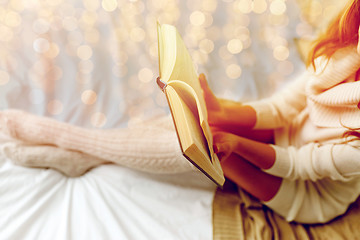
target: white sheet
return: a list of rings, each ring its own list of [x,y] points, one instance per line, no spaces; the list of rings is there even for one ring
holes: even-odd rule
[[[212,239],[211,207],[214,185],[199,172],[174,175],[154,175],[139,172],[113,165],[105,165],[97,168],[79,178],[68,178],[53,170],[39,169],[31,169],[15,166],[7,159],[0,157],[0,217],[0,239],[99,239]]]
[[[123,0],[116,1],[106,0],[60,0],[54,1],[20,0],[0,1],[0,109],[17,108],[84,127],[95,128],[125,127],[150,118],[168,114],[165,97],[154,82],[157,75],[156,20],[176,25],[190,50],[199,72],[205,72],[212,87],[219,96],[233,99],[250,100],[270,95],[285,81],[298,74],[304,67],[295,48],[294,38],[302,37],[295,31],[312,28],[301,20],[295,0],[286,1],[286,9],[278,19],[270,10],[270,2],[267,1],[263,14],[246,11],[247,1],[210,0],[198,1],[155,0],[151,1]],[[53,170],[45,169],[32,169],[15,166],[0,154],[0,239],[212,239],[211,204],[215,186],[199,172],[175,175],[155,175],[138,172],[120,166],[108,165],[101,166],[78,178],[68,178]]]

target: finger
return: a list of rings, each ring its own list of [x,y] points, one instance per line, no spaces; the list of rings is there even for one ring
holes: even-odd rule
[[[223,132],[218,132],[214,134],[213,139],[213,144],[216,145],[216,151],[219,152],[224,152],[228,153],[233,152],[236,150],[237,142],[236,136],[232,134]]]
[[[358,40],[357,51],[360,55],[360,27],[359,25],[358,36]]]
[[[205,76],[204,74],[200,74],[199,77],[200,84],[202,89],[203,89],[205,96],[205,98],[208,98],[208,100],[217,101],[217,98],[216,97],[210,88],[207,81]]]
[[[230,133],[226,132],[224,130],[215,127],[211,129],[214,129],[213,136],[214,142],[222,143],[227,142],[233,141],[234,139],[234,135]]]
[[[222,151],[215,154],[217,155],[220,162],[224,161],[233,153],[228,151],[224,152],[226,151]]]
[[[219,109],[220,109],[220,107],[216,107],[212,105],[208,104],[208,109],[214,110],[216,110],[212,112],[211,111],[211,115],[208,119],[209,126],[212,127],[217,128],[222,131],[226,131],[225,130],[223,127],[227,125],[228,120],[224,118],[224,113],[222,112],[217,112],[215,111]],[[214,131],[216,130],[215,128]]]
[[[217,155],[220,162],[222,162],[226,160],[230,155],[231,154],[219,153]]]
[[[208,88],[207,79],[206,81],[206,77],[202,72],[199,76],[199,78],[200,84],[203,89],[207,89]]]
[[[222,140],[224,137],[224,135],[222,131],[220,131],[222,130],[215,127],[211,129],[214,129],[214,132],[212,132],[213,134],[213,139],[214,143],[218,143],[223,142]]]
[[[218,126],[214,125],[210,125],[210,129],[213,134],[213,135],[219,132],[223,132],[224,130]]]

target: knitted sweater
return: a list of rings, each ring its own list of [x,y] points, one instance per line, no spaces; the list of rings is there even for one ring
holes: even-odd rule
[[[360,141],[355,141],[344,143],[343,133],[347,131],[347,127],[360,128],[360,110],[358,106],[360,99],[360,81],[356,81],[355,74],[360,66],[360,57],[355,48],[348,48],[337,51],[329,61],[317,60],[317,72],[306,72],[289,86],[272,97],[264,100],[248,103],[256,110],[257,118],[256,129],[275,129],[275,145],[271,146],[276,150],[276,160],[273,166],[265,172],[292,180],[298,179],[314,181],[328,177],[334,180],[348,181],[360,175]]]

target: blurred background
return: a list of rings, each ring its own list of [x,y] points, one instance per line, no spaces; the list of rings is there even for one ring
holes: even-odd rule
[[[249,101],[269,96],[292,80],[306,68],[303,61],[310,42],[343,7],[347,1],[325,0],[146,0],[0,0],[0,110],[16,108],[86,127],[97,128],[130,127],[140,122],[169,113],[165,97],[154,82],[158,74],[158,60],[156,22],[174,24],[183,38],[196,65],[198,73],[205,73],[212,88],[217,96],[240,101]]]

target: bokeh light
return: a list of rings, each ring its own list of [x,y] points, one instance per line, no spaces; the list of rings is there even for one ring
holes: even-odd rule
[[[240,1],[236,1],[234,4],[235,9],[236,9],[242,13],[245,14],[250,13],[252,10],[252,0],[238,0]]]
[[[144,83],[147,83],[154,80],[154,75],[152,70],[148,68],[143,68],[139,71],[138,76],[139,80]]]
[[[113,11],[117,8],[118,4],[116,0],[102,0],[102,4],[101,4],[103,9],[108,12],[112,12]]]
[[[286,60],[289,56],[289,49],[287,47],[283,46],[278,46],[274,48],[273,54],[274,58],[280,61],[282,61]]]
[[[77,48],[77,55],[80,59],[84,60],[88,60],[92,56],[93,52],[91,47],[87,45],[82,45]]]
[[[285,13],[286,9],[286,5],[285,0],[273,0],[270,5],[270,12],[275,15],[281,15]]]
[[[299,64],[296,60],[299,54],[307,51],[307,45],[342,7],[347,1],[327,0],[296,1],[282,0],[183,0],[80,0],[76,1],[64,0],[14,0],[0,1],[0,90],[29,83],[25,96],[31,104],[44,105],[45,112],[54,116],[69,111],[69,102],[66,98],[71,96],[77,111],[87,114],[88,126],[98,128],[104,127],[119,115],[131,124],[136,124],[155,112],[164,114],[168,109],[166,99],[154,82],[158,74],[158,56],[156,22],[172,24],[177,27],[190,53],[198,72],[206,72],[217,93],[241,98],[248,93],[260,98],[265,92],[250,92],[257,86],[265,86],[269,89],[274,90],[299,70]],[[103,102],[109,96],[111,100]]]
[[[48,40],[43,38],[39,38],[35,40],[33,46],[34,50],[39,53],[44,53],[50,49],[50,45]]]
[[[91,105],[95,103],[97,99],[97,95],[95,91],[91,90],[85,90],[81,95],[81,99],[83,103],[87,105]]]
[[[91,123],[94,127],[99,128],[103,127],[106,124],[107,120],[106,115],[103,113],[101,112],[97,112],[91,115]]]
[[[207,54],[211,53],[214,49],[215,45],[214,47],[214,42],[209,39],[204,39],[199,42],[199,47],[202,52]]]
[[[230,64],[226,69],[226,73],[229,78],[232,79],[236,79],[240,77],[242,72],[242,70],[240,66],[236,64]]]
[[[236,54],[241,52],[243,48],[243,45],[241,40],[239,39],[232,39],[228,42],[227,47],[228,51],[233,54]]]
[[[7,12],[4,18],[4,20],[5,24],[9,26],[10,27],[16,27],[20,25],[22,20],[20,16],[17,12],[12,11],[8,11],[10,12]]]
[[[190,22],[195,26],[202,26],[200,25],[204,24],[205,20],[205,16],[202,12],[198,11],[193,11],[195,12],[191,13],[190,18]]]
[[[268,4],[266,0],[254,0],[253,3],[253,12],[258,13],[256,14],[261,14],[263,13],[267,10]]]

